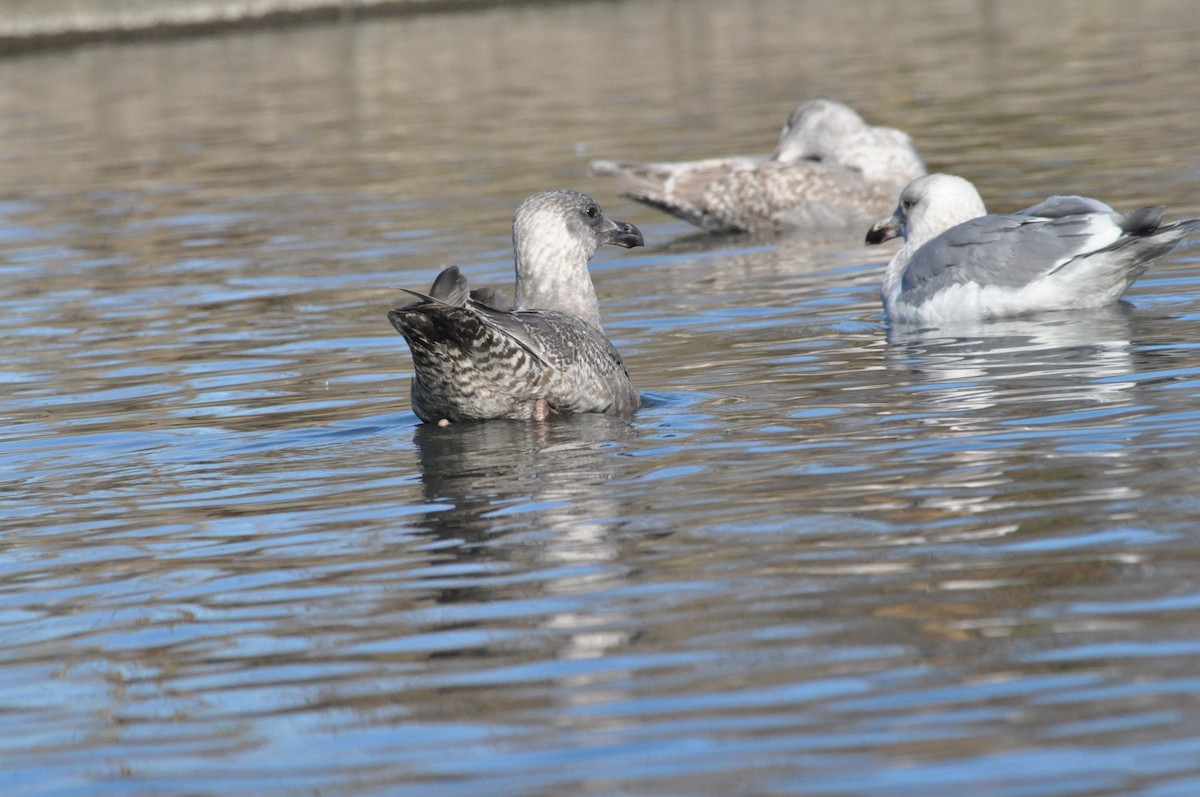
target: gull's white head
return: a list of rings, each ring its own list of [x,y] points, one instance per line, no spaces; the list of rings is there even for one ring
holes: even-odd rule
[[[808,101],[797,107],[790,115],[781,132],[777,147],[770,159],[790,164],[802,160],[830,160],[843,141],[850,138],[865,129],[866,125],[860,115],[850,107],[838,102],[822,98]]]
[[[793,111],[783,129],[772,160],[789,163],[807,160],[831,164],[856,171],[872,182],[890,181],[901,185],[925,173],[925,167],[909,135],[895,128],[868,125],[856,111],[844,104],[829,99],[817,99],[803,103]]]
[[[876,223],[866,235],[867,244],[877,244],[896,237],[904,237],[907,248],[915,249],[953,226],[987,214],[987,210],[978,192],[972,183],[958,176],[936,173],[917,178],[908,184],[902,191],[896,208],[891,216]]]

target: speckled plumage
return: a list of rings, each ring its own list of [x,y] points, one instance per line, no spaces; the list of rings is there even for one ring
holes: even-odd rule
[[[560,190],[540,193],[526,200],[514,216],[513,235],[516,258],[516,294],[512,310],[492,308],[475,297],[456,266],[440,273],[428,295],[414,292],[418,301],[389,312],[389,320],[408,342],[415,366],[411,392],[413,411],[425,422],[480,420],[497,418],[530,419],[552,414],[597,412],[626,417],[637,411],[640,402],[621,357],[602,330],[597,300],[586,265],[599,246],[606,243],[627,247],[643,245],[642,235],[633,225],[608,219],[590,197],[576,192]]]
[[[1155,259],[1167,253],[1200,224],[1197,218],[1162,224],[1163,206],[1144,207],[1124,216],[1098,200],[1076,196],[1057,196],[1010,215],[989,214],[974,185],[958,176],[934,173],[914,180],[903,190],[893,215],[874,224],[865,239],[872,244],[902,235],[906,242],[886,267],[881,293],[888,317],[900,322],[933,323],[1013,316],[1049,310],[1096,307],[1116,301]]]
[[[801,104],[790,116],[781,133],[778,146],[769,158],[735,157],[676,162],[623,162],[600,160],[591,163],[594,174],[617,177],[622,187],[621,195],[654,207],[715,233],[750,232],[789,229],[819,230],[856,224],[888,210],[897,192],[914,178],[925,173],[925,167],[909,136],[897,129],[867,125],[852,108],[830,100],[818,99]]]

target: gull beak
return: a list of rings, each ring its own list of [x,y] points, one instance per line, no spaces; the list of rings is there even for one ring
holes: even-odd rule
[[[866,244],[873,245],[879,244],[900,236],[902,229],[902,225],[897,212],[885,219],[881,220],[871,227],[867,233],[865,239]]]
[[[612,227],[605,230],[601,235],[601,244],[611,244],[626,248],[630,248],[645,245],[644,237],[638,228],[631,223],[611,220]]]

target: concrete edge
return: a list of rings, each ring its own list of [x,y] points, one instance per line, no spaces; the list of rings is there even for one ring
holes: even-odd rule
[[[313,24],[343,22],[373,18],[411,16],[436,13],[464,12],[500,6],[546,5],[560,3],[565,0],[360,0],[350,5],[343,0],[316,0],[312,4],[301,7],[288,7],[239,13],[221,13],[218,9],[207,15],[172,16],[168,14],[131,21],[113,17],[86,25],[33,27],[21,32],[0,30],[0,58],[33,52],[66,48],[96,43],[117,43],[168,39],[233,31]]]

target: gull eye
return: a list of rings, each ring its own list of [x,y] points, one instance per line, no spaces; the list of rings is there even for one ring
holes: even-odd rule
[[[600,212],[598,207],[595,205],[589,205],[584,212],[589,219],[596,219],[599,215]]]

